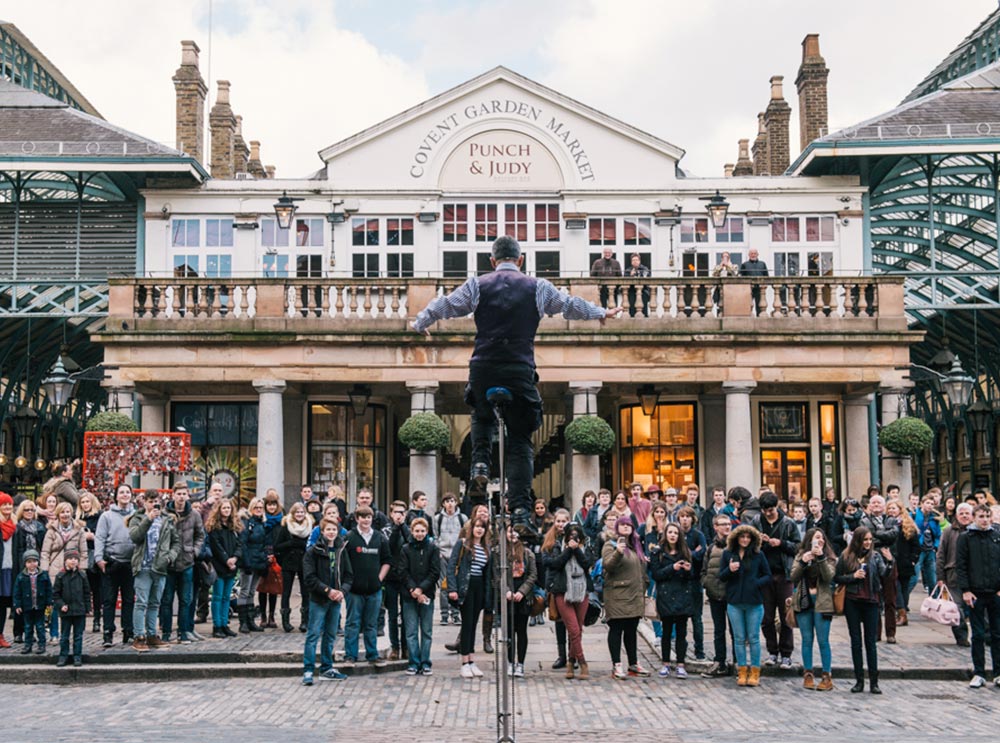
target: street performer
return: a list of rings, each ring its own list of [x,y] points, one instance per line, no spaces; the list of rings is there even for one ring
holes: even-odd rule
[[[534,340],[541,316],[559,313],[568,320],[601,320],[619,315],[621,308],[604,309],[589,301],[560,292],[547,280],[524,275],[520,270],[524,260],[519,243],[511,236],[501,236],[492,244],[491,273],[469,279],[452,293],[432,300],[412,324],[413,329],[430,338],[428,328],[437,321],[474,314],[477,330],[464,401],[472,408],[472,447],[471,490],[483,496],[490,477],[492,436],[497,425],[486,395],[488,388],[501,386],[510,390],[514,399],[507,412],[507,455],[508,505],[513,526],[520,534],[532,537],[530,488],[533,477],[533,449],[531,435],[542,423],[542,402],[536,386],[538,381],[534,356]]]

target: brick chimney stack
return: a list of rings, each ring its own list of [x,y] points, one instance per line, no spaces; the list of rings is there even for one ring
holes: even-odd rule
[[[225,179],[234,178],[234,143],[236,128],[236,119],[230,105],[230,82],[225,80],[217,81],[218,88],[216,101],[211,110],[209,119],[210,123],[211,145],[211,173],[214,178]]]
[[[732,163],[725,163],[724,166],[724,177],[729,178],[733,177],[735,165]]]
[[[746,176],[754,174],[753,163],[750,158],[749,151],[749,139],[740,139],[738,142],[738,157],[733,170],[733,176]]]
[[[788,168],[790,161],[789,125],[791,108],[783,96],[783,76],[771,76],[771,99],[765,111],[765,123],[767,134],[768,167],[770,175],[781,175]]]
[[[765,112],[758,112],[758,132],[752,146],[752,165],[753,175],[757,176],[769,174],[767,127],[765,121]]]
[[[203,163],[204,120],[207,86],[199,71],[199,47],[193,40],[185,40],[181,42],[182,48],[182,60],[172,79],[175,87],[176,99],[176,148]]]
[[[272,165],[265,166],[265,170],[268,179],[275,179],[276,166]]]
[[[249,144],[250,146],[250,151],[247,169],[249,173],[258,179],[263,179],[267,177],[266,172],[262,164],[260,157],[260,142],[256,140],[251,140]]]
[[[818,34],[807,34],[802,42],[802,60],[796,79],[799,104],[800,149],[804,150],[809,143],[827,132],[828,118],[827,81],[829,71],[820,52]]]
[[[236,129],[233,141],[234,157],[234,164],[233,168],[235,174],[246,173],[248,164],[249,154],[249,149],[246,142],[243,137],[242,128],[242,122],[243,118],[240,114],[235,117],[236,123]]]

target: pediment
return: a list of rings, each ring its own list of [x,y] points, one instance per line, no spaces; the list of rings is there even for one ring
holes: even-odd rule
[[[500,66],[321,151],[329,181],[347,189],[409,189],[439,191],[481,191],[514,190],[538,191],[664,188],[676,178],[676,166],[684,150]]]

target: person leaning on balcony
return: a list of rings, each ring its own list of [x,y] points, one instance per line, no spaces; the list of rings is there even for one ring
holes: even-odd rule
[[[625,272],[625,276],[637,278],[647,278],[652,275],[650,269],[641,263],[641,259],[638,253],[633,253],[630,258],[630,266]],[[635,316],[638,308],[636,302],[637,297],[636,286],[633,285],[628,288],[627,292],[629,313],[631,317]],[[642,312],[644,316],[648,317],[648,306],[650,299],[650,289],[648,283],[641,286],[640,294],[642,302]]]
[[[745,277],[765,277],[769,276],[768,268],[765,262],[760,260],[758,250],[751,248],[748,252],[748,260],[743,262],[739,268],[739,275]],[[752,305],[758,315],[761,312],[760,301],[761,296],[759,284],[751,287],[751,293]]]
[[[734,277],[739,276],[739,269],[736,265],[732,263],[729,251],[723,251],[720,261],[712,270],[712,276],[717,278]]]
[[[494,271],[470,278],[451,294],[433,299],[418,315],[410,327],[429,338],[429,327],[439,320],[474,315],[477,330],[464,401],[472,408],[472,461],[470,498],[483,493],[490,477],[492,437],[497,425],[486,391],[498,385],[509,389],[513,397],[507,416],[507,475],[509,490],[509,507],[514,527],[524,540],[538,538],[531,526],[531,490],[534,450],[530,435],[541,426],[542,408],[534,357],[534,338],[542,316],[559,313],[567,320],[602,320],[619,315],[621,308],[604,309],[588,301],[560,292],[549,281],[524,275],[520,271],[524,260],[519,243],[511,236],[502,236],[493,243],[491,261]]]
[[[621,277],[623,272],[620,262],[613,255],[613,248],[607,247],[603,249],[602,257],[593,262],[590,273],[591,277]],[[600,303],[603,308],[607,309],[610,292],[607,284],[600,285]]]

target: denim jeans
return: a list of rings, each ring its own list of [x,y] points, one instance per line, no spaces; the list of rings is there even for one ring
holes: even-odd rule
[[[696,656],[704,656],[704,636],[703,617],[704,599],[703,588],[698,580],[689,581],[693,607],[693,613],[691,617],[692,630],[694,650]]]
[[[727,604],[727,613],[734,633],[735,651],[738,666],[748,666],[747,659],[746,643],[750,643],[750,666],[760,667],[761,645],[760,641],[761,623],[765,609],[762,604],[749,605],[743,604]]]
[[[69,656],[70,640],[70,634],[73,633],[73,656],[82,656],[83,644],[83,637],[86,626],[86,615],[80,615],[78,616],[61,616],[62,632],[60,639],[60,655],[65,656]]]
[[[379,611],[382,600],[382,591],[380,590],[372,594],[366,595],[351,593],[347,594],[347,619],[345,629],[345,658],[356,662],[358,658],[359,635],[363,634],[365,649],[366,660],[373,661],[379,658],[377,646],[377,624]]]
[[[137,636],[147,637],[156,636],[157,624],[161,598],[166,576],[154,573],[149,567],[141,570],[135,575],[134,584],[136,597],[133,615],[133,627]]]
[[[821,664],[823,673],[830,673],[832,668],[832,656],[829,638],[832,619],[826,619],[813,608],[795,614],[801,637],[801,652],[804,670],[808,672],[813,671],[813,640],[814,634],[820,651]]]
[[[193,629],[193,615],[192,611],[193,591],[193,566],[179,571],[169,571],[165,577],[163,592],[160,605],[160,625],[164,635],[171,634],[173,625],[173,607],[175,594],[178,598],[177,627],[179,633],[190,633]]]
[[[423,604],[405,597],[402,602],[402,612],[410,667],[420,669],[431,667],[430,654],[432,639],[434,608],[433,602]]]
[[[933,589],[937,582],[936,571],[936,550],[929,550],[927,551],[922,551],[915,567],[915,572],[909,582],[909,590],[907,593],[907,597],[916,585],[919,577],[922,581],[925,589],[928,593]]]
[[[970,619],[972,630],[971,653],[976,675],[985,676],[985,647],[988,640],[990,642],[992,667],[994,677],[1000,676],[1000,598],[993,592],[975,592],[976,601],[971,610]]]
[[[733,634],[731,624],[728,620],[727,606],[725,600],[717,601],[710,598],[709,605],[713,621],[714,661],[718,663],[723,663],[727,662],[726,643],[726,633],[732,638]],[[735,644],[733,640],[732,644],[735,654]]]
[[[32,646],[36,641],[39,647],[44,647],[46,643],[46,635],[44,609],[23,609],[23,615],[24,629],[23,639],[25,646]]]
[[[878,672],[876,638],[879,615],[879,604],[871,602],[860,601],[847,597],[845,601],[845,618],[849,632],[851,645],[852,663],[856,680],[862,680],[864,676],[863,655],[867,658],[869,677],[874,683],[878,677]]]
[[[211,612],[213,623],[213,627],[224,627],[229,625],[230,598],[236,578],[236,574],[226,578],[217,578],[213,586],[211,601]]]
[[[314,670],[317,641],[321,641],[320,666],[319,671],[321,673],[333,668],[334,647],[340,620],[341,602],[325,602],[321,604],[310,599],[308,629],[306,636],[303,657],[303,670],[309,672]]]
[[[448,590],[439,590],[439,599],[440,615],[443,620],[449,616],[456,624],[460,617],[460,612],[457,606],[452,605],[447,595]],[[445,550],[441,550],[441,571],[440,573],[443,579],[448,573],[448,565],[451,550],[447,550],[447,556]]]

